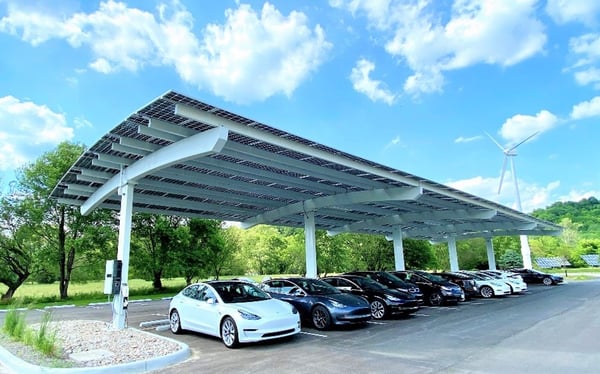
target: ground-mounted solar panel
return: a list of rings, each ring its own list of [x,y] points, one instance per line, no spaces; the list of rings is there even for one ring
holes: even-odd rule
[[[591,254],[587,255],[581,255],[580,257],[585,261],[588,266],[600,266],[600,255],[596,254]]]
[[[557,268],[565,266],[569,266],[571,265],[569,261],[563,257],[539,257],[535,259],[535,260],[539,268]]]

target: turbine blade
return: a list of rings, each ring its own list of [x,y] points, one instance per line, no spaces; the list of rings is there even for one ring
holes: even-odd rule
[[[485,132],[485,133],[499,148],[504,152],[505,152],[505,148],[496,141],[489,133]]]
[[[515,149],[519,146],[535,136],[540,133],[540,131],[536,131],[536,132],[526,138],[520,142],[515,145],[511,147],[510,148],[508,151],[511,151]]]
[[[506,169],[507,164],[508,156],[505,156],[501,172],[499,184],[498,191],[498,196],[501,192],[501,190]]]

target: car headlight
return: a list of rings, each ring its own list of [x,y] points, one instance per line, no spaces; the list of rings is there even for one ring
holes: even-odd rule
[[[344,305],[344,304],[334,300],[330,300],[332,306],[338,308],[343,308],[347,305]]]
[[[261,319],[261,317],[255,314],[245,311],[241,309],[239,309],[237,310],[241,317],[247,320],[257,320]]]
[[[391,301],[397,302],[402,301],[402,299],[394,296],[392,295],[385,295],[385,298]]]
[[[452,288],[445,286],[441,286],[441,289],[445,291],[449,291],[448,292],[452,291]]]

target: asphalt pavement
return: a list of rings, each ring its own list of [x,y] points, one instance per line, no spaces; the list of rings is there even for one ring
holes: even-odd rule
[[[156,331],[154,327],[145,330],[182,341],[191,348],[192,354],[186,361],[160,370],[159,373],[178,374],[203,372],[226,373],[393,373],[403,372],[422,373],[597,373],[600,366],[600,349],[596,341],[600,335],[600,279],[588,281],[576,281],[556,286],[530,285],[527,294],[488,299],[476,299],[447,307],[423,308],[412,317],[375,321],[362,327],[336,329],[329,331],[319,331],[304,325],[301,333],[292,339],[244,346],[234,350],[225,348],[219,339],[193,333],[174,336],[168,331]],[[128,323],[130,327],[137,327],[150,321],[166,318],[168,300],[131,303],[129,309]],[[107,305],[58,309],[53,312],[54,318],[111,320],[111,308]],[[33,310],[29,318],[39,318]]]

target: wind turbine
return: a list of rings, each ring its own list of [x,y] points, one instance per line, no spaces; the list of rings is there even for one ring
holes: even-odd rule
[[[486,133],[490,138],[502,151],[505,156],[504,159],[498,189],[498,194],[500,194],[506,170],[506,166],[509,159],[510,159],[511,170],[512,178],[514,183],[516,199],[517,209],[522,212],[522,208],[520,195],[514,161],[514,157],[517,156],[516,148],[540,133],[537,130],[536,132],[512,146],[506,148],[501,145],[490,135]],[[528,269],[532,269],[531,254],[528,239],[526,235],[520,235],[521,248],[521,252],[523,260],[523,266]]]

